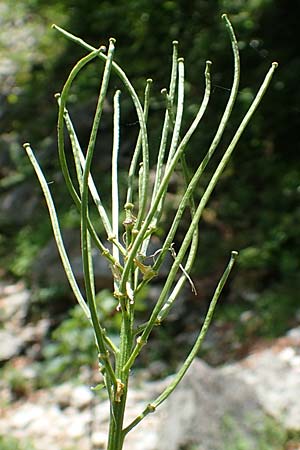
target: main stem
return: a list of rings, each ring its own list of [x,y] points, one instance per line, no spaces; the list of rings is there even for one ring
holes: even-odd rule
[[[127,306],[130,307],[122,312],[122,318],[120,351],[116,361],[116,366],[117,390],[114,394],[114,398],[111,398],[110,411],[110,422],[108,442],[107,450],[122,450],[124,441],[125,434],[123,432],[123,428],[124,416],[126,404],[129,378],[129,371],[122,372],[122,368],[125,364],[131,352],[133,339],[132,332],[132,314],[130,314],[131,306],[128,301]]]

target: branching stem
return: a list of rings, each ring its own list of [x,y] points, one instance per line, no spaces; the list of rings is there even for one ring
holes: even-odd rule
[[[89,53],[77,62],[71,71],[60,94],[56,94],[59,108],[57,126],[59,159],[66,186],[80,215],[80,230],[85,299],[80,291],[65,248],[54,203],[46,180],[29,143],[23,145],[38,178],[46,200],[55,239],[65,272],[75,296],[93,328],[102,373],[110,404],[110,420],[107,450],[122,450],[125,436],[171,394],[187,371],[198,352],[209,327],[217,302],[237,256],[237,252],[232,252],[230,260],[216,288],[199,334],[189,354],[167,388],[152,402],[125,429],[123,425],[127,398],[130,370],[154,328],[166,318],[187,279],[193,288],[190,274],[198,249],[198,226],[204,210],[241,136],[266,92],[278,63],[273,63],[253,101],[208,182],[201,199],[195,202],[194,192],[225,131],[238,93],[240,73],[240,64],[237,40],[228,17],[224,13],[223,18],[230,37],[234,62],[234,71],[231,91],[215,135],[207,152],[197,168],[190,173],[185,157],[187,147],[207,108],[211,93],[210,61],[206,61],[205,76],[205,88],[202,102],[194,119],[186,131],[182,131],[184,108],[185,77],[184,60],[178,57],[178,42],[174,41],[171,73],[169,89],[162,90],[166,105],[158,152],[156,168],[151,193],[149,187],[149,153],[147,123],[149,110],[151,79],[147,80],[144,96],[143,108],[136,92],[125,73],[114,60],[115,40],[110,38],[107,55],[103,47],[96,49],[77,37],[55,25],[53,27],[70,40],[86,49]],[[113,102],[113,130],[111,183],[111,214],[102,200],[91,173],[93,158],[111,75],[116,74],[133,103],[140,127],[130,165],[125,203],[124,234],[120,229],[120,200],[121,196],[119,171],[120,131],[120,90],[116,91]],[[79,73],[95,59],[101,60],[104,66],[97,103],[86,153],[83,153],[67,107],[72,85]],[[119,341],[117,346],[107,334],[96,303],[96,287],[92,254],[93,242],[107,260],[113,272],[114,292],[121,321]],[[185,187],[171,225],[151,266],[147,252],[151,238],[160,224],[171,178],[179,163],[181,164]],[[170,251],[174,259],[166,279],[148,320],[142,325],[136,326],[136,303],[138,293],[159,271],[166,256]],[[96,232],[96,227],[89,217],[90,199],[95,203],[111,249],[106,248]],[[190,216],[190,223],[176,253],[173,247],[182,218],[188,207]],[[76,174],[74,183],[65,151],[65,131],[69,133]]]

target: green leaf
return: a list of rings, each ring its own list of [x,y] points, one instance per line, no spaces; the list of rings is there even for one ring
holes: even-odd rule
[[[102,390],[105,386],[104,383],[99,383],[101,384],[97,384],[95,387],[91,387],[91,390],[94,391],[98,391]]]

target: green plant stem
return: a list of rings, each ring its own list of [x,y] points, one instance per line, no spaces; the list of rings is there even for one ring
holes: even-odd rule
[[[102,222],[107,231],[108,240],[112,242],[116,246],[117,246],[121,254],[125,256],[125,250],[119,241],[114,238],[112,228],[110,224],[105,210],[101,200],[92,176],[90,172],[88,183],[90,192],[94,202],[97,208],[100,218],[107,217]],[[73,152],[74,156],[74,160],[79,159],[82,170],[83,172],[85,165],[85,158],[75,131],[74,127],[67,109],[65,108],[64,114],[64,118],[70,139]],[[89,230],[93,238],[95,231],[92,232],[93,227],[90,223]],[[58,102],[60,102],[60,95],[56,94],[57,99],[58,97]],[[81,201],[79,200],[78,210],[80,210]],[[121,265],[118,265],[118,269],[122,270]]]
[[[86,316],[91,324],[91,315],[88,306],[81,293],[77,283],[68,257],[62,237],[55,207],[50,190],[49,189],[48,184],[36,159],[29,143],[25,143],[23,146],[35,171],[41,186],[47,205],[52,226],[54,236],[60,257],[68,280],[75,297],[78,303],[83,310]],[[104,341],[113,352],[114,354],[118,354],[118,350],[109,337],[104,332]]]
[[[144,345],[145,345],[150,334],[154,326],[158,316],[164,304],[179,267],[192,239],[194,231],[197,226],[206,205],[215,187],[229,160],[234,149],[242,134],[263,97],[272,78],[274,72],[278,65],[278,63],[273,63],[265,78],[257,94],[235,134],[212,177],[202,197],[192,221],[183,241],[177,256],[172,266],[167,279],[145,328],[141,336],[138,337],[136,345],[129,359],[124,368],[125,371],[129,369]],[[126,270],[126,265],[124,271]]]
[[[184,62],[183,58],[178,58],[178,42],[173,40],[173,48],[172,65],[169,89],[169,95],[166,89],[162,89],[161,93],[168,99],[159,150],[157,161],[157,165],[154,184],[151,199],[150,209],[152,207],[163,175],[163,168],[169,132],[173,121],[173,132],[168,159],[169,162],[172,156],[178,145],[180,129],[182,120],[184,99]],[[155,229],[161,215],[165,198],[165,194],[161,199],[160,203],[153,217],[151,227]],[[174,112],[174,120],[170,113],[171,110],[173,114],[173,106],[175,95],[177,80],[178,77],[178,91],[177,110],[176,115]],[[141,255],[146,255],[151,236],[151,233],[148,238],[144,240],[141,251]]]
[[[184,59],[178,57],[178,42],[174,41],[169,91],[162,90],[166,103],[165,115],[158,152],[156,172],[151,197],[149,195],[149,154],[147,128],[151,80],[147,80],[143,108],[135,90],[122,69],[113,61],[115,40],[111,37],[107,54],[105,48],[96,49],[70,33],[55,25],[52,26],[70,40],[90,51],[73,67],[60,94],[56,94],[59,106],[57,127],[59,160],[67,188],[80,214],[82,260],[86,301],[83,297],[78,286],[64,245],[54,204],[47,182],[29,144],[23,144],[41,185],[49,212],[55,239],[66,274],[77,301],[81,305],[93,328],[99,361],[110,404],[110,419],[107,450],[122,450],[125,437],[148,414],[156,409],[173,392],[197,355],[212,319],[216,305],[237,256],[237,252],[232,252],[230,260],[216,288],[199,334],[188,356],[166,389],[151,403],[124,429],[124,420],[130,372],[132,366],[153,329],[166,318],[187,279],[194,286],[189,275],[197,253],[199,221],[215,187],[229,161],[238,141],[259,104],[270,82],[278,63],[273,63],[259,90],[210,179],[200,200],[196,206],[193,195],[200,179],[221,140],[238,94],[240,67],[238,44],[229,19],[224,13],[223,18],[230,37],[234,60],[234,75],[230,95],[215,135],[207,152],[193,176],[189,174],[185,158],[185,151],[204,114],[209,101],[211,88],[210,71],[211,62],[207,60],[205,71],[205,90],[203,99],[195,118],[181,139],[181,130],[184,108]],[[120,200],[118,164],[120,141],[120,91],[116,92],[114,98],[111,205],[112,209],[111,220],[103,204],[91,174],[93,156],[111,75],[114,71],[131,97],[138,118],[140,129],[130,165],[125,205],[125,219],[123,223],[125,229],[124,246],[120,241],[119,219],[120,215]],[[67,103],[72,85],[79,72],[97,57],[105,64],[86,154],[82,150],[67,108]],[[92,240],[110,264],[114,279],[114,296],[119,302],[117,310],[121,317],[120,342],[117,347],[107,335],[97,311],[92,252]],[[159,251],[159,255],[152,266],[145,263],[149,242],[160,220],[170,181],[180,161],[185,183],[184,192],[169,230]],[[138,292],[159,270],[167,252],[171,252],[174,259],[163,287],[147,322],[134,330],[135,303]],[[95,203],[109,241],[113,244],[111,252],[106,248],[98,236],[89,216],[89,198]],[[190,223],[177,253],[174,246],[175,237],[183,215],[188,207],[190,211]],[[65,130],[67,130],[72,147],[77,179],[72,181],[64,147]],[[181,269],[182,273],[176,282],[176,277]]]
[[[107,450],[121,450],[123,446],[124,435],[122,431],[127,397],[129,376],[129,371],[123,373],[122,368],[129,356],[132,345],[132,317],[126,312],[122,311],[122,321],[120,337],[121,342],[120,345],[120,351],[116,363],[116,375],[120,389],[120,395],[115,395],[112,407],[109,434],[108,445]]]
[[[129,169],[128,174],[128,186],[126,199],[126,203],[133,203],[134,177],[136,173],[136,169],[139,158],[141,145],[142,141],[142,135],[140,130],[137,141]],[[144,96],[144,110],[143,110],[145,121],[146,123],[147,119],[149,110],[149,103],[150,91],[152,83],[152,79],[147,79],[145,91]]]
[[[182,120],[183,115],[184,97],[184,59],[179,57],[178,62],[178,87],[177,106],[174,124],[172,139],[169,153],[167,163],[167,167],[172,159],[178,146],[179,139]]]
[[[173,106],[177,76],[172,72],[178,70],[178,90],[176,114],[174,114],[173,130],[171,142],[165,170],[165,173],[177,149],[180,138],[180,131],[182,122],[184,101],[184,58],[178,58],[177,61],[173,61],[170,86],[170,95],[168,95],[166,90],[162,90],[163,95],[167,96],[169,107],[167,106],[166,111],[167,127],[163,129],[163,134],[166,133],[165,137],[162,141],[162,148],[160,148],[160,152],[162,152],[159,157],[158,161],[160,173],[159,178],[162,176],[162,161],[161,159],[165,152],[166,148],[168,134],[173,117],[171,113]],[[167,191],[166,189],[163,195],[162,195],[158,206],[153,217],[151,224],[152,229],[155,229],[161,216]],[[145,255],[150,241],[151,234],[143,243],[141,253]],[[154,201],[158,185],[155,182],[151,202],[151,207]],[[175,53],[177,56],[177,46],[175,41],[173,57],[174,60]]]
[[[181,221],[182,216],[187,205],[191,201],[194,189],[198,184],[200,179],[215,151],[222,137],[231,114],[238,92],[240,76],[240,62],[238,44],[234,31],[225,13],[222,17],[226,24],[229,34],[231,42],[234,60],[234,71],[233,82],[229,98],[215,135],[207,153],[188,185],[177,209],[176,214],[164,243],[161,251],[153,267],[154,272],[158,272],[165,256],[171,246],[176,232]],[[169,297],[167,304],[165,305],[163,314],[158,317],[159,324],[167,315],[173,303],[177,297],[185,282],[186,276],[181,276]],[[193,264],[196,253],[197,239],[199,237],[194,234],[190,252],[185,266],[185,270],[188,274]],[[169,112],[169,117],[174,121],[174,114],[172,110],[172,102],[166,93],[167,108]],[[138,288],[139,291],[147,281],[143,280]],[[184,165],[184,153],[180,159]],[[159,214],[156,214],[156,220],[158,220]]]
[[[162,251],[159,256],[154,266],[154,270],[158,271],[164,256],[173,241],[177,229],[181,220],[184,211],[196,186],[197,186],[207,166],[223,136],[226,126],[230,118],[238,93],[240,77],[240,62],[238,44],[235,34],[226,14],[225,13],[222,17],[226,24],[230,36],[234,61],[234,71],[232,87],[229,98],[219,124],[218,128],[211,144],[203,160],[191,180],[181,200],[171,227],[165,240]],[[186,271],[190,271],[190,267],[186,267]]]
[[[137,94],[135,90],[124,72],[116,62],[112,62],[112,71],[120,78],[127,90],[132,99],[133,103],[135,107],[139,122],[140,126],[141,139],[142,143],[142,158],[144,170],[143,182],[144,186],[143,188],[144,198],[140,200],[141,217],[143,217],[146,209],[147,201],[147,190],[149,174],[149,155],[147,131],[143,108],[142,107]],[[81,46],[89,51],[95,51],[96,49],[81,39],[68,32],[57,25],[54,24],[51,26],[62,34],[68,39]],[[99,51],[98,56],[102,61],[106,61],[107,56],[100,52]]]
[[[163,170],[163,166],[168,135],[169,131],[170,121],[170,117],[169,112],[167,107],[166,109],[160,144],[157,161],[155,179],[151,201],[151,206],[153,205],[154,199],[156,195],[161,182]],[[170,81],[169,90],[169,94],[168,96],[173,107],[176,85],[177,78],[178,56],[178,41],[173,41],[173,48],[172,65]],[[162,93],[167,95],[167,90],[163,88]]]
[[[191,137],[195,131],[206,109],[209,97],[208,93],[206,88],[204,96],[204,99],[198,112],[193,122],[181,142],[173,157],[163,178],[152,206],[150,208],[132,246],[127,258],[122,275],[120,286],[120,291],[123,292],[125,287],[125,281],[132,266],[134,259],[139,248],[147,233],[149,227],[161,200],[167,188],[169,181],[178,161],[183,153]],[[206,81],[209,77],[210,62],[207,62],[206,69]]]
[[[83,187],[83,175],[81,167],[80,156],[79,152],[77,151],[78,149],[76,145],[76,142],[73,134],[73,140],[69,132],[73,153],[76,172],[79,188],[80,195],[82,195]],[[88,234],[87,245],[88,249],[87,254],[88,252],[89,261],[90,279],[94,279],[93,263],[92,258],[92,253],[91,238],[90,234]],[[93,292],[93,296],[95,296],[95,290],[94,286],[92,286]],[[89,177],[89,182],[91,178],[92,177]]]
[[[81,69],[101,52],[102,48],[94,51],[90,54],[83,58],[74,66],[63,88],[61,95],[57,94],[57,98],[59,99],[59,110],[57,127],[58,133],[58,149],[60,162],[62,171],[67,187],[74,202],[79,211],[81,207],[81,201],[75,189],[69,172],[64,149],[64,121],[67,97],[72,83],[75,78]],[[103,256],[107,258],[113,265],[116,263],[109,251],[102,243],[98,237],[88,217],[88,227],[90,233],[101,252]]]
[[[162,254],[164,255],[168,251],[172,244],[173,238],[183,213],[187,204],[192,198],[192,194],[195,186],[197,182],[197,180],[193,178],[190,182],[188,186],[184,195],[185,202],[181,201],[179,206],[174,219],[170,230],[167,237],[164,242],[161,253],[158,258],[153,267],[154,272],[156,272],[160,265],[162,260]],[[187,133],[185,137],[186,139],[186,144],[181,142],[180,146],[183,146],[183,151],[189,139],[194,131],[198,125],[207,107],[210,96],[211,89],[210,70],[211,62],[207,60],[206,64],[205,75],[205,79],[206,83],[204,97],[198,112],[195,119]],[[143,280],[137,290],[138,292],[147,281],[148,280]],[[194,232],[193,240],[194,238],[194,245],[198,243]],[[181,153],[181,158],[185,154]],[[195,212],[193,208],[192,216]],[[159,219],[156,215],[155,220]],[[156,223],[154,220],[153,227]],[[188,177],[187,172],[185,177]],[[158,191],[157,198],[160,192]],[[158,201],[156,204],[158,205]]]
[[[92,270],[90,266],[91,262],[89,255],[89,250],[88,243],[89,239],[88,224],[88,182],[93,154],[100,121],[102,114],[104,102],[106,95],[110,76],[115,40],[111,38],[109,46],[108,55],[104,69],[98,101],[92,127],[86,155],[86,161],[83,174],[83,185],[81,203],[81,238],[82,258],[85,286],[86,294],[89,307],[91,313],[91,317],[96,340],[99,351],[99,360],[105,366],[106,386],[109,391],[113,385],[116,390],[117,383],[116,376],[111,364],[108,351],[105,344],[104,331],[99,321],[97,313],[94,291],[94,283],[91,277]]]
[[[122,431],[127,397],[129,377],[129,371],[125,372],[122,369],[130,354],[133,340],[133,331],[134,309],[132,304],[128,301],[126,308],[122,309],[122,321],[120,335],[120,350],[118,356],[117,354],[115,371],[119,388],[119,392],[117,391],[112,402],[108,444],[107,450],[122,450],[124,437]]]
[[[142,134],[140,130],[139,132],[137,141],[131,162],[128,174],[128,186],[126,200],[126,204],[134,203],[133,193],[134,191],[134,178],[136,174],[137,166],[140,157],[140,153],[142,141]],[[144,108],[143,110],[145,123],[147,122],[150,100],[150,94],[151,88],[153,81],[152,79],[147,79],[144,95]],[[140,224],[143,218],[143,209],[139,207],[138,210],[138,216],[136,220],[136,224]],[[145,187],[143,184],[143,179],[139,177],[139,183],[142,191]],[[129,246],[131,242],[131,238],[128,242]]]
[[[217,302],[220,296],[224,286],[232,269],[239,252],[233,251],[229,262],[216,288],[204,321],[198,336],[188,356],[179,370],[167,388],[154,401],[147,405],[143,412],[126,427],[123,432],[125,435],[143,420],[149,413],[154,412],[159,405],[168,398],[177,386],[185,374],[198,353],[211,322]]]
[[[63,113],[64,115],[64,119],[71,143],[76,167],[76,159],[80,161],[81,170],[84,171],[85,165],[85,157],[81,149],[74,127],[67,109],[66,110],[66,106]],[[109,220],[101,200],[93,179],[90,173],[88,182],[90,191],[93,199],[96,205],[105,230],[109,240],[113,234],[112,227]],[[67,86],[67,92],[63,94],[66,100],[69,92],[70,86]],[[60,96],[56,95],[58,98],[58,102],[60,107]],[[80,171],[76,168],[77,173]],[[64,101],[65,105],[67,103]]]
[[[199,233],[196,227],[193,237],[188,257],[184,269],[182,268],[184,274],[181,276],[169,297],[168,302],[168,308],[164,304],[164,315],[158,316],[158,321],[160,324],[167,315],[173,303],[179,294],[187,278],[189,278],[188,272],[190,271],[197,253]],[[186,161],[185,154],[183,153],[180,160],[185,183],[185,190],[187,192],[191,179]],[[172,107],[172,101],[167,92],[165,92],[167,109],[171,124],[175,125],[175,119]],[[193,218],[196,208],[192,191],[191,194],[187,199],[190,205],[191,220]],[[172,241],[174,236],[170,239],[166,238],[161,253],[166,249],[171,250]],[[148,280],[143,280],[136,290],[138,291]],[[158,221],[161,214],[162,207],[154,219]],[[146,242],[144,241],[142,255],[145,254],[147,246],[144,245]],[[193,290],[196,296],[197,295],[196,291],[191,280],[189,279]],[[177,215],[178,209],[173,223],[179,223]],[[210,90],[210,80],[208,83],[208,87]],[[153,268],[154,273],[159,271]],[[181,208],[183,214],[183,207],[182,209]],[[176,229],[174,233],[175,236]],[[170,237],[170,232],[168,236]],[[181,140],[180,135],[179,138]]]
[[[56,243],[62,262],[65,272],[75,297],[89,320],[91,319],[89,309],[83,297],[82,296],[74,275],[64,244],[60,229],[60,228],[55,207],[47,182],[41,169],[36,159],[29,143],[25,143],[23,146],[35,171],[42,189],[46,202],[48,209],[53,230],[53,232]]]

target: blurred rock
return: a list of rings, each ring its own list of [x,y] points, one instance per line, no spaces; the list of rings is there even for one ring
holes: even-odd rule
[[[240,439],[247,450],[257,449],[270,416],[278,428],[300,433],[300,339],[299,328],[295,328],[269,345],[262,343],[260,348],[255,348],[250,355],[239,362],[214,368],[199,359],[195,360],[188,372],[170,398],[152,414],[148,415],[126,438],[124,450],[177,450],[191,447],[197,450],[227,450]],[[68,447],[89,450],[93,444],[98,450],[105,449],[109,418],[109,401],[90,389],[93,375],[89,372],[84,375],[88,385],[79,385],[69,382],[47,389],[34,392],[30,387],[37,375],[36,369],[30,365],[30,348],[36,354],[50,325],[47,318],[34,324],[26,322],[30,296],[23,284],[0,284],[0,323],[0,361],[12,360],[12,368],[19,384],[15,389],[24,389],[16,403],[9,387],[9,378],[1,380],[0,387],[1,397],[7,404],[0,416],[0,435],[10,434],[21,439],[30,439],[37,450],[60,450]],[[157,397],[171,382],[172,376],[160,381],[149,381],[149,372],[158,377],[166,370],[164,363],[156,362],[144,371],[134,373],[129,392],[125,420],[125,426],[131,423],[144,409],[146,405]],[[288,447],[294,450],[299,443],[295,442]],[[23,352],[23,356],[15,357]]]
[[[82,409],[89,406],[91,403],[93,398],[93,394],[91,390],[88,386],[75,386],[72,391],[71,396],[71,405],[78,409]]]
[[[23,429],[30,425],[33,421],[42,417],[44,412],[42,406],[28,403],[23,405],[13,414],[11,422],[12,427],[20,429]]]
[[[269,417],[273,418],[276,424],[286,431],[300,432],[300,339],[296,333],[291,332],[289,336],[276,340],[271,347],[255,352],[240,362],[215,369],[210,367],[202,361],[196,359],[190,369],[170,398],[162,406],[162,412],[164,416],[160,422],[158,432],[159,450],[176,450],[191,445],[198,450],[221,450],[230,448],[230,440],[241,439],[245,444],[247,449],[256,449]]]
[[[255,450],[256,446],[254,429],[258,427],[263,423],[264,415],[257,398],[252,389],[244,382],[239,381],[235,374],[225,375],[221,370],[212,368],[197,358],[192,365],[190,369],[174,393],[162,407],[163,417],[160,423],[158,433],[159,449],[176,450],[194,445],[196,450],[224,450],[230,435],[232,439],[236,433],[241,437],[247,448]]]
[[[4,282],[0,284],[0,361],[7,361],[14,357],[19,355],[22,351],[26,349],[27,354],[32,353],[32,356],[39,354],[41,342],[48,331],[50,326],[50,319],[42,319],[35,323],[26,323],[27,318],[30,305],[31,295],[29,290],[25,287],[24,283],[20,282],[13,284],[8,284]]]
[[[241,363],[233,364],[222,370],[223,374],[237,376],[240,381],[247,384],[251,388],[258,399],[263,411],[267,414],[272,417],[288,431],[300,431],[300,336],[292,336],[278,339],[272,347],[255,353],[244,359]]]
[[[45,32],[42,20],[32,19],[22,6],[14,9],[14,15],[11,14],[10,7],[8,3],[2,1],[0,4],[0,24],[1,28],[0,41],[0,52],[1,62],[0,75],[1,91],[2,95],[7,95],[16,92],[18,84],[17,76],[21,69],[27,66],[38,58],[37,49],[37,43],[41,38]],[[14,31],[12,34],[12,28]]]
[[[92,445],[96,447],[96,448],[103,449],[105,448],[107,441],[107,434],[103,432],[94,432],[91,437]]]
[[[51,394],[55,403],[58,404],[61,409],[63,409],[69,406],[70,406],[73,384],[71,383],[64,383],[60,385],[51,389]]]
[[[44,286],[56,285],[63,286],[68,286],[68,281],[62,265],[54,239],[51,240],[39,253],[33,266],[32,275],[33,273],[33,280],[36,284]],[[65,247],[75,276],[79,284],[83,285],[84,284],[80,244],[80,232],[77,230],[73,230],[69,229],[64,231],[63,235]],[[94,271],[95,281],[98,289],[111,288],[112,284],[112,274],[108,263],[105,258],[102,257],[97,249],[93,249],[93,253]]]
[[[296,341],[288,337],[275,341],[273,346],[254,353],[247,358],[238,363],[218,368],[213,368],[197,358],[178,387],[165,403],[159,407],[155,413],[147,416],[126,438],[124,450],[177,450],[191,447],[197,450],[227,450],[238,441],[243,443],[245,449],[256,450],[265,430],[267,417],[273,417],[279,426],[284,426],[287,430],[300,431],[299,408],[299,368],[296,364],[299,347]],[[98,450],[105,449],[109,417],[109,404],[107,400],[100,399],[97,393],[92,392],[89,387],[66,383],[60,386],[34,393],[27,402],[20,402],[7,408],[0,417],[0,434],[10,430],[11,435],[31,439],[37,450],[51,449],[56,450],[67,447],[89,450],[93,444]],[[146,404],[153,401],[168,385],[173,377],[157,382],[149,382],[145,376],[138,376],[133,379],[128,399],[125,421],[125,427],[142,412]],[[44,425],[51,422],[51,427]]]
[[[4,284],[0,285],[0,322],[8,324],[8,321],[11,325],[12,321],[15,325],[22,325],[27,315],[30,302],[30,293],[22,282],[14,284]]]
[[[3,227],[19,227],[28,224],[41,198],[37,195],[35,190],[29,182],[25,182],[10,189],[1,195],[0,210],[0,218],[1,216],[0,225]]]
[[[4,330],[0,330],[0,362],[7,361],[11,359],[13,357],[19,354],[24,344],[22,340],[11,332],[7,330],[3,329]]]
[[[292,338],[296,338],[300,339],[300,326],[295,328],[294,328],[288,331],[287,336]]]

